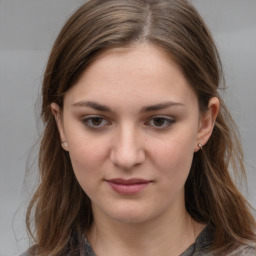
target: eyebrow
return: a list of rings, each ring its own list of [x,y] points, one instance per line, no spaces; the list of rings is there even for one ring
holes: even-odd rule
[[[79,102],[78,102],[74,104],[73,105],[73,106],[78,107],[89,107],[99,111],[108,112],[113,112],[113,110],[110,110],[112,109],[106,106],[93,101],[81,101]]]
[[[149,112],[161,110],[176,106],[184,106],[184,104],[178,102],[168,101],[169,102],[165,102],[153,105],[142,107],[141,111],[139,112]],[[103,105],[93,101],[80,101],[78,102],[73,104],[73,106],[78,107],[87,107],[92,108],[99,111],[108,112],[114,112],[112,109],[107,106]]]
[[[175,106],[184,106],[184,104],[177,102],[169,101],[167,102],[161,103],[149,106],[146,106],[142,108],[141,112],[148,112],[160,110],[169,108]]]

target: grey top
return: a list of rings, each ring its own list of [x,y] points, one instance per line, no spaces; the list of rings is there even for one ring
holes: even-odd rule
[[[200,234],[197,238],[194,244],[193,244],[180,255],[178,256],[213,256],[213,254],[208,252],[207,253],[207,249],[211,244],[213,233],[213,229],[211,226],[207,226]],[[256,244],[255,242],[251,242],[246,245],[243,245],[237,248],[236,250],[229,254],[224,256],[256,256]],[[83,247],[83,252],[81,252],[80,256],[97,256],[94,252],[91,246],[88,241],[84,238],[82,249]],[[19,256],[31,256],[26,252]]]

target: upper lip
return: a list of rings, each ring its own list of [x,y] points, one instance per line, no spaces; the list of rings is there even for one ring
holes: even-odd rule
[[[150,180],[147,180],[139,178],[124,179],[122,178],[117,178],[113,179],[109,179],[105,181],[107,181],[115,184],[125,185],[134,184],[143,184],[151,182]]]

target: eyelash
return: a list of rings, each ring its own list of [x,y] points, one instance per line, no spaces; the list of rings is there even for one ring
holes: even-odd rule
[[[157,125],[150,125],[156,129],[166,129],[170,127],[175,121],[174,119],[169,117],[163,116],[154,116],[150,118],[149,121],[146,122],[146,124],[150,124],[150,122],[153,122],[157,120],[157,118],[159,122],[159,120],[163,121],[164,125],[163,124],[159,126]]]
[[[144,123],[147,125],[149,125],[156,129],[162,130],[165,129],[169,128],[175,121],[174,119],[169,117],[163,116],[152,116],[154,117],[150,117],[147,122]],[[87,127],[94,130],[100,129],[110,125],[112,123],[105,118],[101,116],[88,116],[82,120],[83,124]],[[157,119],[162,121],[164,123],[160,126],[156,125],[150,123],[153,122],[157,120]],[[100,121],[100,124],[98,125],[93,124],[93,121]]]
[[[86,127],[87,127],[91,129],[99,129],[105,126],[110,125],[111,125],[111,122],[109,121],[105,118],[101,116],[89,116],[85,118],[82,121]],[[96,119],[100,119],[100,125],[95,125],[91,122],[98,120]],[[102,124],[102,120],[104,123],[106,124]]]

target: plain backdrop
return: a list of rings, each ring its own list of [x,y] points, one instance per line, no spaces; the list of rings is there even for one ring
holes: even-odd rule
[[[50,50],[56,36],[67,17],[85,1],[77,0],[0,0],[0,86],[1,90],[0,97],[0,141],[0,256],[6,256],[17,255],[28,247],[26,236],[24,211],[30,195],[31,182],[24,183],[24,178],[27,159],[32,146],[38,138],[40,124],[36,102],[39,96],[43,73]],[[209,26],[217,43],[223,61],[228,88],[225,98],[240,129],[246,158],[248,177],[248,191],[246,195],[254,207],[256,206],[256,156],[255,152],[256,132],[256,17],[256,0],[191,0],[195,5]],[[36,163],[31,168],[31,178],[36,172]],[[35,157],[35,153],[30,156],[30,164]]]

